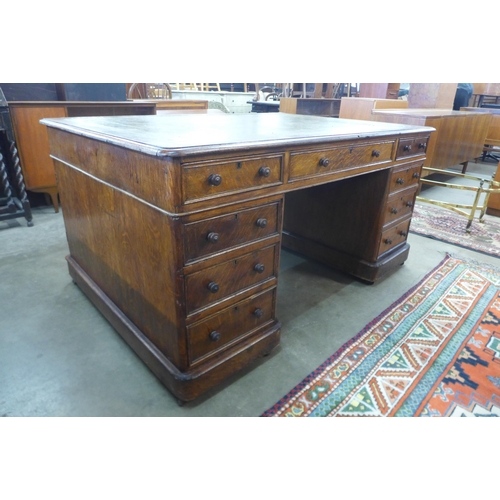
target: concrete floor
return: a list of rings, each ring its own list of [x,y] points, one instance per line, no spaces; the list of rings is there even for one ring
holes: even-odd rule
[[[282,324],[282,343],[272,354],[196,401],[179,406],[176,400],[148,369],[73,283],[68,273],[65,258],[68,252],[62,213],[56,214],[51,206],[34,207],[34,227],[28,228],[23,218],[0,223],[0,416],[89,416],[256,417],[269,408],[352,337],[439,264],[448,251],[457,256],[498,264],[498,259],[412,234],[407,238],[411,246],[409,260],[396,272],[372,285],[368,285],[284,250],[282,252],[277,314]],[[469,172],[493,175],[497,163],[470,163]],[[464,192],[447,190],[445,196],[462,196]]]

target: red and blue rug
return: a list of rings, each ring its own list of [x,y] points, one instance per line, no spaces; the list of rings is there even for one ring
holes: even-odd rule
[[[500,270],[448,256],[419,283],[373,321],[263,415],[267,417],[484,417],[500,416]]]
[[[486,215],[484,222],[480,223],[476,218],[472,223],[470,233],[466,233],[467,218],[450,210],[435,205],[416,202],[409,230],[413,233],[430,238],[493,256],[500,257],[500,218]]]

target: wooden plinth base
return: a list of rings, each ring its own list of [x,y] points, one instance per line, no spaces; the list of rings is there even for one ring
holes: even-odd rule
[[[224,380],[250,364],[254,360],[267,354],[279,344],[281,324],[277,321],[269,328],[252,336],[231,349],[225,350],[219,357],[214,358],[190,371],[184,372],[179,371],[156,347],[127,317],[108,297],[72,258],[68,255],[67,259],[70,275],[83,292],[148,367],[169,390],[181,401],[191,401],[219,384]]]
[[[334,249],[308,239],[283,231],[282,236],[282,246],[291,250],[307,256],[333,268],[350,274],[368,282],[374,282],[384,276],[404,263],[408,257],[410,247],[408,243],[402,244],[388,252],[375,262],[368,262],[338,251]]]

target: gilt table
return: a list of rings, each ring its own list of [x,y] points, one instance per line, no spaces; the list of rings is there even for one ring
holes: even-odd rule
[[[278,113],[254,113],[237,115],[202,115],[83,117],[40,120],[48,129],[51,153],[56,169],[70,253],[67,258],[70,274],[75,282],[168,389],[181,401],[192,400],[279,345],[281,325],[275,314],[281,244],[370,283],[403,265],[409,253],[407,238],[418,182],[432,128]]]

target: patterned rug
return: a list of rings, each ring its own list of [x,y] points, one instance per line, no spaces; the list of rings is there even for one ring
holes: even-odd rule
[[[473,417],[500,416],[500,271],[479,263],[468,262],[448,256],[431,273],[355,336],[276,404],[262,415],[268,417],[367,417],[371,416],[400,417]]]
[[[411,221],[410,232],[445,242],[493,256],[500,256],[500,219],[497,220],[491,216],[486,218],[484,223],[481,223],[476,220],[472,222],[470,233],[466,233],[465,229],[467,222],[467,218],[455,213],[450,210],[429,204],[416,202],[414,213]]]

